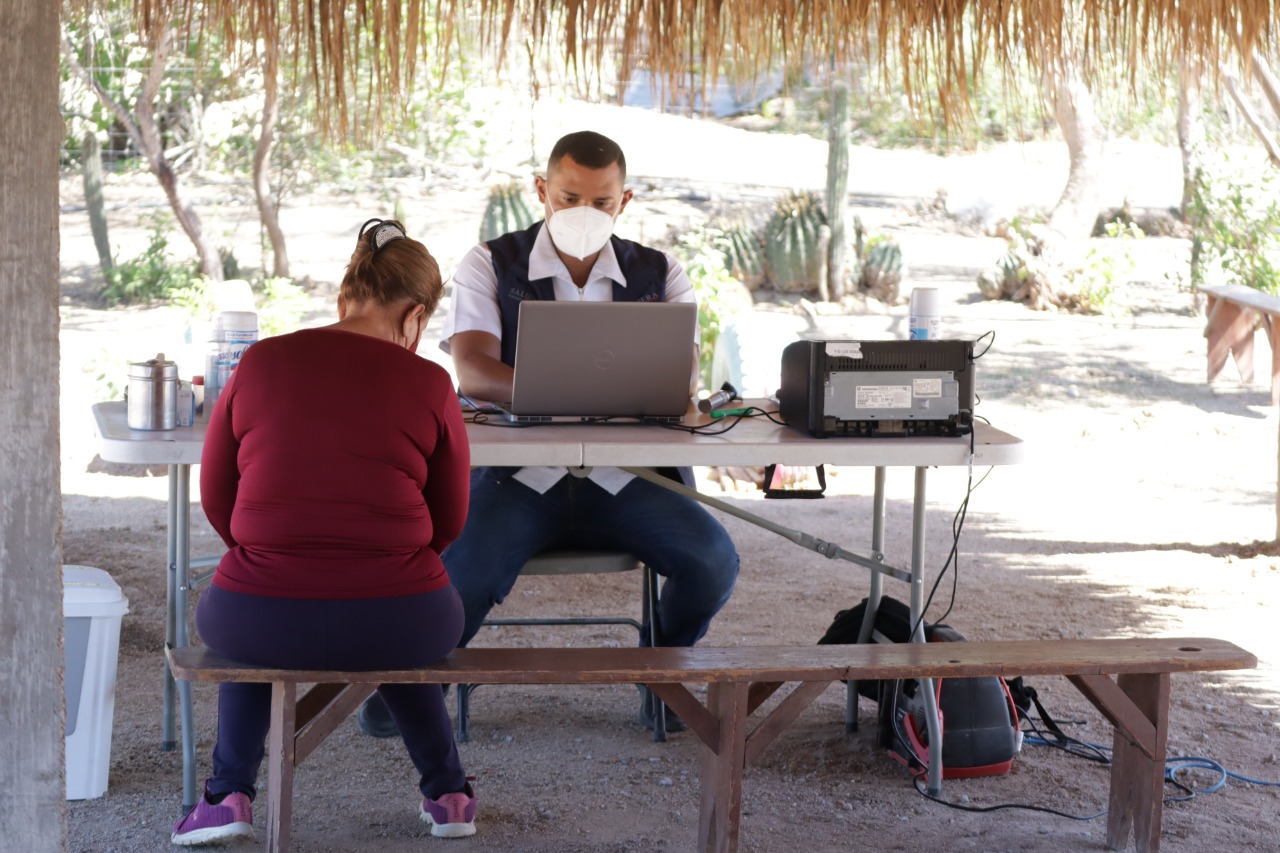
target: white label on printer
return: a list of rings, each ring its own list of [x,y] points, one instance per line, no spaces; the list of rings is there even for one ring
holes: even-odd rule
[[[896,386],[892,385],[872,386],[857,385],[855,395],[855,408],[881,409],[890,408],[902,408],[909,409],[912,405],[911,387],[906,385]]]
[[[856,359],[860,359],[863,357],[861,351],[860,342],[854,341],[829,341],[825,343],[825,354],[829,357],[844,357]]]
[[[940,398],[942,395],[942,382],[941,378],[918,378],[913,380],[912,384],[914,396],[918,397]]]

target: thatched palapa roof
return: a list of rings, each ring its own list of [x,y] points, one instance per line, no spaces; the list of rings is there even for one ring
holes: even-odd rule
[[[924,85],[936,86],[945,114],[966,103],[969,88],[988,51],[1004,63],[1024,60],[1034,69],[1051,68],[1068,57],[1087,77],[1176,62],[1186,55],[1215,70],[1227,52],[1242,57],[1271,43],[1280,1],[1261,0],[855,0],[438,0],[133,0],[139,24],[148,33],[172,20],[184,20],[225,36],[228,44],[251,39],[289,54],[312,79],[326,106],[337,109],[337,128],[345,132],[347,100],[354,94],[392,101],[410,87],[416,62],[424,51],[456,50],[455,26],[477,26],[487,45],[500,51],[514,38],[525,39],[536,49],[562,37],[564,57],[577,67],[598,69],[613,62],[621,79],[644,67],[674,90],[686,87],[692,70],[706,70],[708,77],[724,66],[745,78],[776,64],[896,57],[909,91]],[[366,69],[372,91],[355,86],[357,67]]]

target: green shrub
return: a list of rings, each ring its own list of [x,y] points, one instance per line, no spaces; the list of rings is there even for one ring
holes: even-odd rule
[[[1090,247],[1079,264],[1060,253],[1046,253],[1044,225],[1015,218],[1005,233],[1008,249],[993,266],[977,275],[977,287],[986,299],[1005,299],[1023,303],[1035,310],[1062,310],[1090,314],[1109,313],[1115,309],[1115,293],[1135,267],[1127,243],[1146,236],[1136,224],[1108,223],[1105,228],[1107,235],[1119,239]]]
[[[165,222],[157,221],[152,226],[149,245],[138,257],[124,261],[116,260],[114,266],[104,272],[105,281],[101,294],[108,305],[129,304],[167,299],[173,291],[189,286],[200,273],[199,261],[176,262],[169,259],[167,229]]]
[[[1114,245],[1102,250],[1096,246],[1088,249],[1082,266],[1066,270],[1064,280],[1075,287],[1062,295],[1064,307],[1078,312],[1095,314],[1110,313],[1115,309],[1114,297],[1119,287],[1133,272],[1135,264],[1128,250],[1128,241],[1145,238],[1145,234],[1136,223],[1111,222],[1104,225],[1104,232],[1109,237],[1119,239],[1117,251]]]
[[[258,294],[259,338],[282,334],[297,330],[302,317],[309,303],[309,298],[305,290],[291,279],[271,277],[251,283]]]
[[[1193,285],[1235,282],[1273,294],[1280,294],[1280,185],[1275,170],[1266,165],[1233,164],[1228,157],[1223,162],[1197,169],[1188,215],[1193,231],[1191,278]]]
[[[305,290],[288,278],[266,278],[251,281],[251,286],[256,296],[256,310],[258,317],[259,339],[295,331],[298,326],[310,300]],[[171,304],[184,309],[192,320],[208,320],[215,313],[214,290],[209,278],[199,277],[185,287],[174,290],[171,296]]]
[[[698,318],[700,339],[699,370],[702,386],[709,388],[715,347],[722,329],[730,316],[741,307],[751,305],[750,291],[726,269],[724,252],[717,247],[723,233],[713,229],[694,228],[681,234],[674,251],[694,286],[698,302]]]
[[[89,360],[85,368],[85,372],[94,376],[93,401],[100,401],[124,400],[131,359],[112,349],[102,347]]]

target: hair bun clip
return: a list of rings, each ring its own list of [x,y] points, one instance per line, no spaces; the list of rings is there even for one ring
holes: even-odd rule
[[[360,231],[362,238],[367,233],[371,248],[375,253],[388,243],[401,239],[408,239],[403,227],[397,220],[383,220],[375,218],[365,222]],[[368,227],[372,224],[372,228]]]

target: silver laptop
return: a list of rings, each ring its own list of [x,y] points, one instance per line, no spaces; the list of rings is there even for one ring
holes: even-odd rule
[[[607,420],[682,421],[690,403],[690,384],[697,309],[694,303],[565,302],[533,300],[523,302],[518,319],[512,401],[501,409],[508,420],[522,423],[589,422]]]

